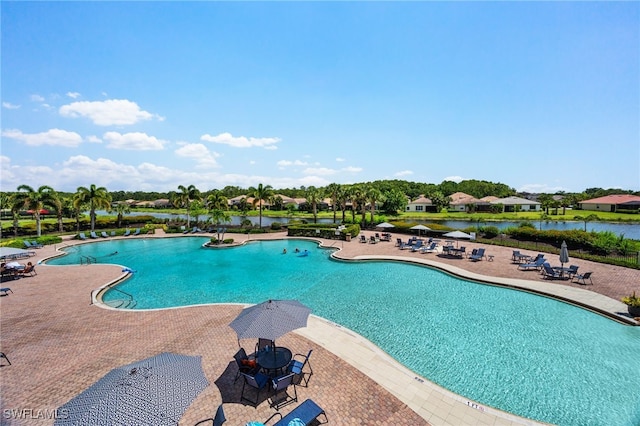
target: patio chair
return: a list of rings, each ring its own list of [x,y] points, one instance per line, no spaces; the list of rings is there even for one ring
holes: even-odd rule
[[[311,399],[307,399],[288,414],[283,417],[281,413],[278,412],[269,417],[264,423],[265,425],[277,416],[280,416],[280,420],[273,424],[273,426],[286,426],[296,419],[298,419],[304,424],[311,424],[315,419],[321,424],[328,423],[328,419],[324,410]],[[324,421],[320,422],[317,418],[324,415]]]
[[[213,426],[222,426],[225,421],[226,423],[226,418],[224,412],[223,406],[224,405],[220,404],[217,409],[215,414],[213,418],[202,420],[195,424],[196,426],[202,424],[202,423],[211,422]]]
[[[401,238],[396,238],[396,242],[395,246],[398,247],[400,247],[403,243]]]
[[[90,237],[93,239],[97,239],[98,237],[96,233],[94,232],[96,231],[91,231],[90,233]]]
[[[271,406],[277,410],[284,406],[297,401],[297,394],[296,385],[293,383],[294,373],[290,373],[273,379],[272,380],[272,386],[274,393],[271,402]],[[288,390],[291,385],[293,388],[293,395],[289,394]]]
[[[238,367],[238,371],[234,380],[234,384],[243,372],[252,375],[254,375],[260,371],[260,367],[255,361],[251,362],[251,359],[248,357],[244,348],[240,348],[236,354],[234,355],[234,359]]]
[[[476,255],[478,250],[479,249],[476,248],[472,249],[472,251],[467,253],[467,257],[470,258],[472,256]]]
[[[363,243],[367,243],[367,240],[365,235],[363,234],[361,234],[360,237],[360,242]]]
[[[131,235],[135,236],[139,235],[141,231],[140,228],[136,228],[135,232]]]
[[[289,364],[286,372],[293,373],[298,379],[297,384],[304,383],[304,386],[307,387],[311,376],[313,375],[313,371],[310,364],[309,359],[314,349],[310,349],[307,355],[299,354],[295,354]],[[309,371],[305,373],[304,370],[305,366],[308,366]]]
[[[126,229],[125,233],[122,235],[126,237],[127,236],[131,235],[131,233],[130,229]]]
[[[12,288],[0,288],[0,294],[1,292],[0,296],[7,296],[9,291],[10,292],[12,293],[14,292],[10,289]]]
[[[579,266],[575,265],[570,265],[568,270],[567,273],[570,279],[573,278],[574,275],[576,275],[578,270]]]
[[[11,364],[11,362],[10,361],[4,352],[0,352],[0,359],[6,359],[6,361],[7,361],[10,366]]]
[[[590,280],[588,281],[593,285],[592,279],[591,278],[592,272],[586,272],[583,274],[577,274],[577,273],[573,276],[572,280],[577,280],[578,283],[582,282],[582,284],[587,285],[587,284],[586,280]]]
[[[411,248],[412,253],[413,252],[417,252],[423,245],[423,244],[422,240],[418,240]]]
[[[473,254],[468,258],[472,261],[480,261],[484,258],[485,254],[485,249],[483,248],[479,248],[474,256],[474,254]]]
[[[429,253],[434,252],[436,251],[437,243],[433,242],[427,246],[423,246],[420,251],[422,253]]]
[[[101,235],[103,238],[107,238],[110,236],[104,231],[103,232],[102,230]]]
[[[86,233],[81,232],[78,234],[78,238],[81,240],[86,240],[87,238],[85,234]]]
[[[239,373],[243,378],[243,385],[241,393],[241,401],[247,401],[251,403],[256,408],[259,402],[259,397],[261,392],[265,387],[269,381],[269,377],[261,373],[257,373],[253,375],[242,372]],[[246,386],[255,389],[256,396],[255,400],[250,399],[245,396],[245,390]]]
[[[275,343],[271,340],[269,339],[259,338],[257,343],[256,344],[255,351],[256,353],[268,347],[274,347]]]
[[[563,277],[561,273],[556,271],[551,267],[549,263],[543,263],[542,267],[544,267],[542,271],[544,279],[563,279]]]
[[[31,262],[27,262],[29,263],[22,269],[17,272],[18,275],[25,276],[27,275],[32,276],[37,275],[36,271],[35,270],[35,264],[34,266]]]

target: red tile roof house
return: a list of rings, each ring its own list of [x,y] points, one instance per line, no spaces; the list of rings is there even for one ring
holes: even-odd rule
[[[578,203],[579,207],[584,210],[611,212],[615,212],[618,210],[636,210],[640,209],[640,196],[624,194],[616,194],[582,201]]]

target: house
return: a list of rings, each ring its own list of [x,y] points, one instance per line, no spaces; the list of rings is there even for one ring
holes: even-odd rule
[[[490,204],[503,204],[505,212],[528,211],[541,211],[541,203],[523,198],[514,196],[503,198],[495,200]]]
[[[164,208],[173,206],[169,199],[155,199],[157,200],[153,201],[154,205],[154,207],[159,208]]]
[[[466,212],[470,210],[468,206],[472,204],[474,209],[477,204],[481,202],[481,201],[470,195],[462,192],[457,192],[449,196],[450,200],[449,207],[450,210],[462,212]]]
[[[407,212],[436,212],[436,206],[434,206],[431,200],[423,195],[420,195],[417,199],[408,202],[406,209]]]
[[[625,194],[616,194],[582,201],[578,203],[579,208],[592,211],[615,212],[619,210],[633,210],[638,211],[640,208],[640,196]]]

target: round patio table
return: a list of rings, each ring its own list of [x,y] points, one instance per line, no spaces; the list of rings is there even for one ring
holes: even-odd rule
[[[283,368],[288,365],[292,358],[292,351],[285,347],[277,347],[267,350],[262,350],[257,353],[257,364],[264,369],[269,376],[275,375]]]

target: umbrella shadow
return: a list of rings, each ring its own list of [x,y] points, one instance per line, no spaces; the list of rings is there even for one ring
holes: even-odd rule
[[[235,362],[231,361],[220,376],[213,383],[218,387],[221,397],[223,403],[233,403],[254,406],[251,402],[241,399],[243,386],[243,377],[240,377],[235,381],[238,370],[238,368]],[[269,393],[267,389],[263,388],[258,394],[257,390],[245,384],[244,395],[250,399],[255,400],[258,395],[256,407],[261,404],[269,398]]]

